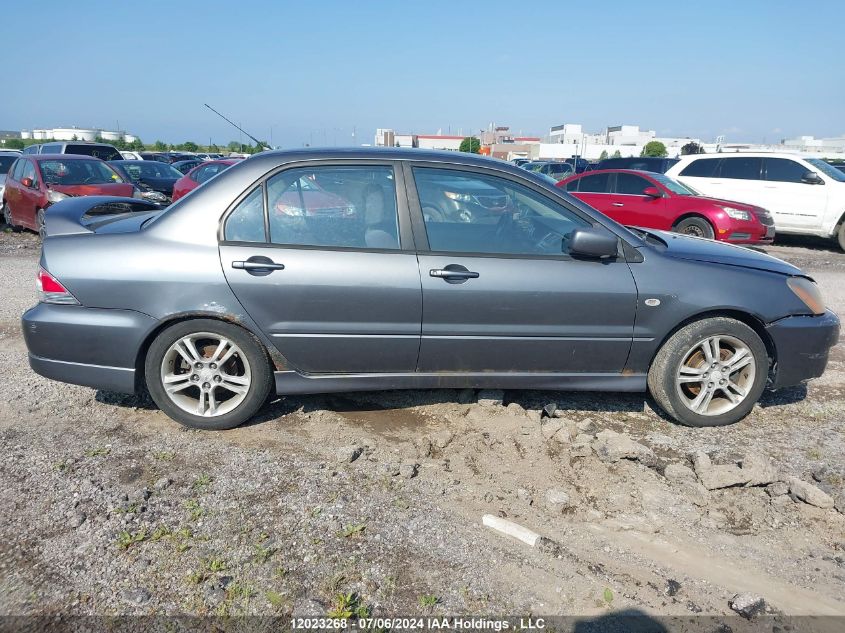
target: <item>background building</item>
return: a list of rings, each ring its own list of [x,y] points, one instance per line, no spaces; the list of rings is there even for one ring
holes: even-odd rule
[[[22,130],[19,137],[23,139],[44,140],[55,140],[70,141],[74,140],[94,142],[98,137],[106,141],[116,141],[121,140],[130,143],[136,140],[138,136],[122,131],[114,131],[97,128],[81,128],[73,126],[47,129],[39,128],[35,128],[31,130]]]

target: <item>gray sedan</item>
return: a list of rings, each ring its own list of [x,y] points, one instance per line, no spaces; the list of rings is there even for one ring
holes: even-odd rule
[[[247,421],[272,394],[297,394],[386,389],[460,387],[649,392],[668,415],[685,425],[708,426],[733,423],[747,415],[766,387],[779,388],[821,375],[839,332],[838,317],[826,310],[816,284],[793,265],[752,250],[674,234],[625,228],[523,169],[498,161],[470,155],[412,150],[355,149],[266,152],[235,165],[163,211],[144,201],[96,197],[68,199],[49,207],[38,279],[39,303],[22,317],[31,368],[48,378],[119,392],[148,391],[159,407],[179,423],[203,429],[227,429]]]

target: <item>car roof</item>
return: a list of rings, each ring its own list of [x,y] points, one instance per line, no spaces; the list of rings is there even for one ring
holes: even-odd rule
[[[99,158],[87,155],[77,154],[61,154],[56,153],[52,154],[31,154],[26,156],[38,161],[45,160],[101,160]]]
[[[618,168],[610,168],[606,169],[600,169],[579,173],[568,179],[574,179],[586,176],[605,173],[609,174],[614,173],[627,173],[635,175],[642,175],[654,177],[658,177],[664,175],[659,173],[646,170],[642,170]]]
[[[706,159],[742,157],[761,158],[766,157],[800,159],[807,160],[805,159],[814,157],[803,156],[797,153],[785,152],[721,152],[710,154],[692,154],[679,157],[680,160],[687,161],[702,158]]]

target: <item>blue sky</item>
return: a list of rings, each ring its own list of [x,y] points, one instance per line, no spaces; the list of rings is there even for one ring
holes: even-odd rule
[[[280,146],[351,144],[354,128],[357,143],[370,142],[376,126],[421,133],[469,133],[494,122],[525,134],[546,134],[550,125],[581,122],[590,132],[619,123],[637,124],[663,135],[699,136],[707,140],[724,133],[729,140],[772,141],[800,134],[827,136],[845,134],[845,58],[840,47],[845,2],[824,0],[805,5],[777,0],[629,1],[372,0],[270,1],[47,1],[31,0],[3,5],[4,88],[0,92],[0,130],[67,125],[113,128],[117,123],[148,141],[227,143],[239,134],[202,106],[207,102],[261,138]]]

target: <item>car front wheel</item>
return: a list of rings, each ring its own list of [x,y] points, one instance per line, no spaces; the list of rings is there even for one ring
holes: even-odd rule
[[[838,228],[837,234],[836,235],[839,246],[845,252],[845,219],[843,219]]]
[[[703,218],[697,217],[689,217],[679,222],[673,229],[675,232],[692,236],[713,239],[715,235],[713,228],[709,222]]]
[[[743,418],[750,412],[764,390],[768,375],[769,363],[766,347],[755,331],[740,321],[723,317],[714,317],[691,323],[674,333],[658,352],[648,374],[648,389],[660,407],[675,420],[685,425],[697,427],[720,426],[735,423]]]
[[[218,430],[234,428],[250,419],[264,404],[270,392],[273,377],[267,352],[253,336],[238,326],[209,319],[197,319],[177,324],[163,331],[151,344],[145,361],[145,375],[148,391],[155,402],[169,417],[186,426],[209,430]]]

